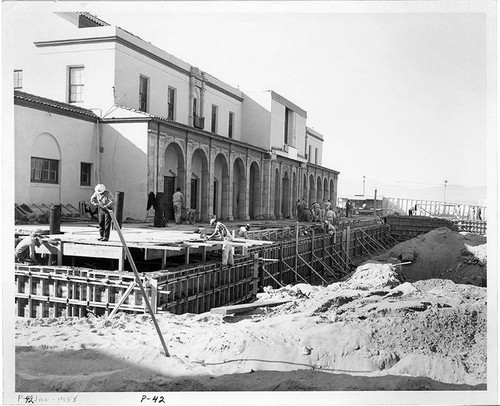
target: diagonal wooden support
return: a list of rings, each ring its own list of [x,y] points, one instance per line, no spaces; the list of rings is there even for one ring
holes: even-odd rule
[[[290,270],[293,272],[307,284],[309,283],[296,271],[284,261],[282,263]]]
[[[134,282],[131,282],[127,289],[122,296],[117,304],[108,317],[109,318],[113,316],[117,312],[119,308],[124,302],[135,286],[136,284],[135,280]]]
[[[315,258],[317,260],[322,264],[324,268],[326,268],[331,275],[336,278],[337,278],[337,275],[335,274],[335,270],[331,268],[320,258],[314,254],[313,255]]]
[[[383,251],[388,250],[388,248],[383,246],[380,242],[377,241],[371,236],[362,229],[360,229],[362,233],[366,236],[371,240],[373,241],[373,246],[377,246],[383,250]]]
[[[341,270],[342,268],[342,264],[341,264],[335,260],[335,258],[327,251],[324,252],[335,262],[335,263]],[[349,266],[343,259],[339,253],[332,248],[332,251],[340,258],[341,262],[343,262],[348,268]]]
[[[303,261],[315,274],[317,274],[320,279],[326,284],[328,284],[328,282],[306,261],[297,253],[297,257]]]
[[[141,280],[140,281],[140,276],[132,256],[128,247],[125,240],[118,222],[115,215],[113,211],[108,209],[108,211],[112,219],[113,223],[121,241],[127,257],[131,265],[135,275],[136,282],[139,286],[141,290],[142,295],[151,316],[164,350],[167,357],[170,357],[170,355],[167,348],[152,308]]]
[[[283,284],[282,284],[275,278],[274,277],[265,267],[266,266],[262,266],[262,268],[264,271],[265,272],[281,287],[283,287]]]

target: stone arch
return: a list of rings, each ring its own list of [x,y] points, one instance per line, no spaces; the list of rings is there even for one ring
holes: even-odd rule
[[[308,191],[309,191],[307,179],[307,176],[304,172],[303,177],[303,192],[302,199],[303,199],[305,204],[307,205],[309,201],[309,195]]]
[[[186,187],[185,183],[186,179],[186,170],[183,150],[180,145],[175,142],[171,142],[167,146],[164,153],[164,166],[163,170],[164,180],[164,198],[165,214],[168,220],[174,220],[174,212],[172,200],[173,195],[177,187],[181,187],[181,191],[185,197],[186,195]]]
[[[275,171],[275,178],[274,209],[274,215],[277,219],[281,217],[281,213],[280,192],[280,172],[278,168],[276,168]]]
[[[328,179],[325,177],[323,181],[323,200],[327,201],[329,199],[328,186]]]
[[[311,207],[315,200],[316,196],[315,189],[315,185],[314,176],[312,173],[309,177],[309,197],[308,206]]]
[[[329,193],[330,191],[329,198],[332,204],[332,206],[336,207],[335,195],[334,190],[334,180],[332,179],[330,179],[330,186]]]
[[[261,206],[262,192],[260,176],[260,169],[258,163],[254,161],[250,166],[249,199],[249,215],[251,219],[254,219],[261,215]]]
[[[288,218],[290,217],[290,180],[289,176],[288,171],[285,171],[283,175],[282,182],[282,197],[281,212],[283,216],[283,217]]]
[[[323,195],[322,192],[322,183],[321,178],[319,175],[317,178],[317,186],[316,201],[321,204]]]
[[[223,153],[218,153],[214,162],[214,173],[213,196],[213,214],[220,219],[227,219],[229,216],[229,181],[230,183],[227,159]]]
[[[233,182],[233,203],[232,207],[233,211],[233,219],[245,219],[246,217],[245,209],[246,195],[246,173],[245,166],[241,158],[236,158],[233,165],[233,170],[232,174]]]
[[[198,220],[208,221],[209,217],[209,189],[210,181],[208,159],[207,155],[202,149],[198,148],[193,153],[191,161],[191,182],[190,189],[191,193],[190,198],[190,208],[196,210]]]
[[[298,198],[298,192],[297,177],[297,173],[295,172],[293,172],[292,177],[292,201],[291,199],[292,205],[292,210],[296,207]]]

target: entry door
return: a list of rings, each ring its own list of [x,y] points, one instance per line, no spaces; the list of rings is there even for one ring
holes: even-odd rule
[[[213,214],[217,216],[218,204],[218,190],[217,185],[218,187],[218,182],[216,181],[214,181],[214,193],[213,200],[214,204],[213,205]]]
[[[197,209],[198,195],[198,179],[191,179],[191,193],[190,204],[191,204],[190,208],[193,209]]]
[[[175,177],[167,176],[164,179],[164,196],[165,214],[168,220],[174,220],[174,215],[173,202],[172,202],[174,191],[175,181]]]

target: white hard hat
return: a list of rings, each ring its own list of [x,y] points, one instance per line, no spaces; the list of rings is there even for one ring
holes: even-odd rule
[[[211,220],[210,218],[210,225],[212,225],[216,222],[216,218],[212,218]]]
[[[99,184],[95,186],[95,192],[99,193],[103,193],[106,189],[106,188],[104,184]]]

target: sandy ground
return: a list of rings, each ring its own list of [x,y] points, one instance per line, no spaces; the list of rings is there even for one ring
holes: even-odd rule
[[[118,314],[113,318],[90,318],[16,319],[16,390],[36,392],[71,391],[186,391],[407,390],[486,390],[486,289],[468,284],[457,284],[450,280],[425,278],[412,282],[393,265],[373,262],[361,265],[349,279],[322,288],[301,284],[275,290],[268,288],[259,297],[260,302],[284,297],[291,301],[276,307],[261,307],[241,315],[225,316],[210,313],[177,315],[163,314],[157,317],[171,357],[165,357],[150,316]],[[485,250],[475,249],[466,258],[486,262]],[[459,246],[465,242],[457,237]]]

